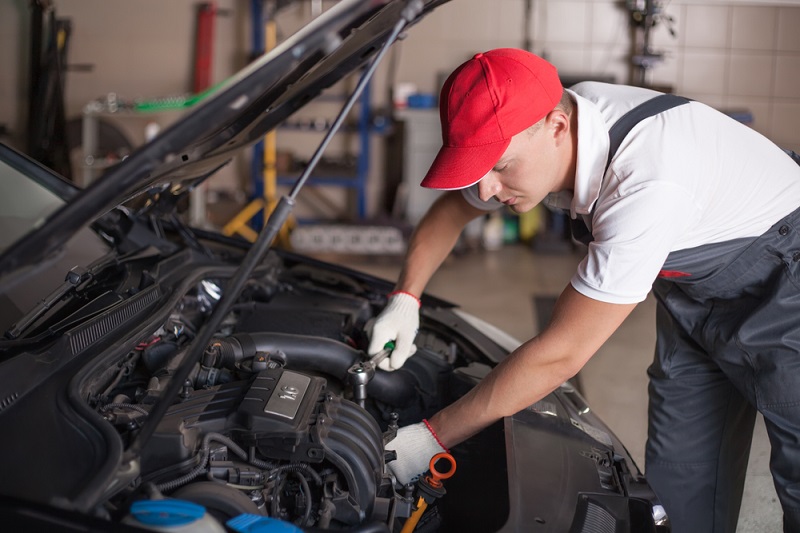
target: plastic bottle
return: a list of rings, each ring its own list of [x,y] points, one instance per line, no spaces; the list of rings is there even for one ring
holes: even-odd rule
[[[145,142],[149,142],[153,140],[160,132],[160,127],[158,123],[154,121],[149,121],[145,126],[144,132]]]
[[[485,249],[491,251],[499,250],[503,246],[504,232],[504,223],[502,215],[499,211],[493,211],[488,217],[484,225],[482,236],[482,244]]]

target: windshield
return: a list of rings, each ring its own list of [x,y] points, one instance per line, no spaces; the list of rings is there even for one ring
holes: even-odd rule
[[[14,255],[14,246],[25,241],[31,233],[79,193],[80,189],[29,158],[0,143],[0,230],[0,254]],[[25,272],[4,280],[0,285],[0,332],[4,331],[55,289],[64,283],[65,276],[74,266],[89,265],[110,252],[110,245],[87,225],[60,243],[57,253],[52,253],[33,264]]]
[[[0,229],[0,253],[4,252],[9,246],[27,234],[35,228],[43,224],[46,218],[64,205],[65,201],[54,190],[43,185],[44,181],[37,180],[35,174],[30,172],[30,167],[25,174],[21,170],[21,161],[7,160],[4,158],[0,160]],[[2,155],[8,153],[4,151]]]

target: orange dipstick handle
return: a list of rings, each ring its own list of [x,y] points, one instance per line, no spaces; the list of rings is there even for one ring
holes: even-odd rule
[[[433,486],[437,488],[441,487],[442,485],[441,481],[449,478],[453,476],[456,470],[456,462],[452,455],[448,453],[442,452],[433,456],[430,461],[429,464],[430,475],[427,476],[427,481]],[[450,465],[448,470],[441,472],[436,468],[436,463],[440,460],[446,461]]]
[[[427,497],[431,502],[445,493],[442,487],[442,481],[453,476],[456,470],[456,462],[453,456],[448,453],[443,452],[437,454],[432,457],[429,463],[429,467],[430,473],[418,482],[421,484],[426,483],[431,487],[427,491]],[[405,523],[400,533],[412,533],[426,509],[429,503],[424,495],[418,498],[415,510]],[[449,463],[449,469],[443,472],[436,469],[436,464],[439,460],[443,460]]]

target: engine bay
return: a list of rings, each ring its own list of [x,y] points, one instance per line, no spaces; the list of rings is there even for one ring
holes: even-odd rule
[[[416,487],[399,485],[385,464],[394,457],[385,447],[400,426],[421,421],[468,391],[491,367],[465,339],[449,335],[438,321],[422,319],[416,354],[401,369],[387,373],[370,364],[366,351],[370,323],[385,303],[383,293],[354,278],[304,264],[292,265],[270,252],[263,268],[249,283],[181,387],[179,397],[172,402],[140,455],[140,472],[135,481],[109,499],[104,508],[112,520],[127,520],[130,503],[142,499],[172,498],[202,504],[220,523],[242,514],[270,516],[303,528],[358,530],[368,524],[381,524],[393,532],[412,513]],[[100,376],[86,381],[81,395],[120,435],[124,448],[130,444],[186,355],[188,345],[225,290],[224,278],[205,278],[193,286],[161,326]],[[434,505],[422,520],[436,531],[447,520]],[[504,470],[503,442],[489,441],[483,455],[500,450],[499,469]],[[497,475],[495,494],[507,493],[507,478]]]
[[[280,250],[270,250],[239,287],[235,282],[245,247],[225,240],[206,240],[206,249],[182,249],[171,255],[149,249],[109,263],[89,285],[52,309],[34,337],[14,342],[16,355],[7,359],[3,384],[10,394],[0,412],[6,428],[16,438],[0,440],[0,450],[6,458],[0,492],[19,494],[52,512],[74,512],[81,524],[93,520],[92,531],[133,524],[143,528],[142,518],[164,515],[163,506],[192,505],[219,525],[245,517],[276,521],[301,531],[403,532],[410,523],[422,532],[501,531],[581,531],[599,513],[626,531],[653,531],[654,518],[663,514],[652,491],[623,446],[568,382],[535,404],[502,419],[454,447],[431,468],[451,475],[424,507],[419,500],[430,496],[427,474],[407,485],[399,484],[390,467],[396,455],[390,443],[400,428],[423,421],[466,394],[519,344],[499,329],[430,294],[423,295],[415,354],[398,370],[385,373],[367,353],[372,322],[385,306],[392,282]],[[25,521],[17,503],[6,509]]]

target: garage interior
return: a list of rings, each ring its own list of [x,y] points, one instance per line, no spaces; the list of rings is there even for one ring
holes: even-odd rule
[[[394,46],[326,152],[275,245],[392,280],[398,275],[408,235],[438,194],[418,186],[441,141],[436,104],[439,89],[448,72],[477,52],[498,47],[526,48],[555,63],[566,86],[584,79],[642,85],[702,101],[749,125],[784,148],[800,151],[800,2],[789,0],[450,0],[425,18]],[[0,139],[84,187],[102,175],[103,170],[153,138],[232,75],[337,2],[324,0],[154,0],[87,2],[79,0],[36,0],[0,3],[0,55],[5,74],[0,79]],[[567,282],[582,256],[583,248],[565,235],[563,218],[539,208],[527,214],[497,213],[472,223],[427,290],[523,340],[532,337],[546,321],[548,308]],[[181,214],[193,225],[254,241],[276,199],[288,192],[357,80],[352,76],[331,89],[195,190]],[[579,374],[578,381],[589,404],[623,441],[639,466],[643,468],[647,421],[647,368],[653,353],[655,302],[649,296]],[[753,444],[738,532],[779,531],[782,516],[769,473],[769,443],[760,418]]]

